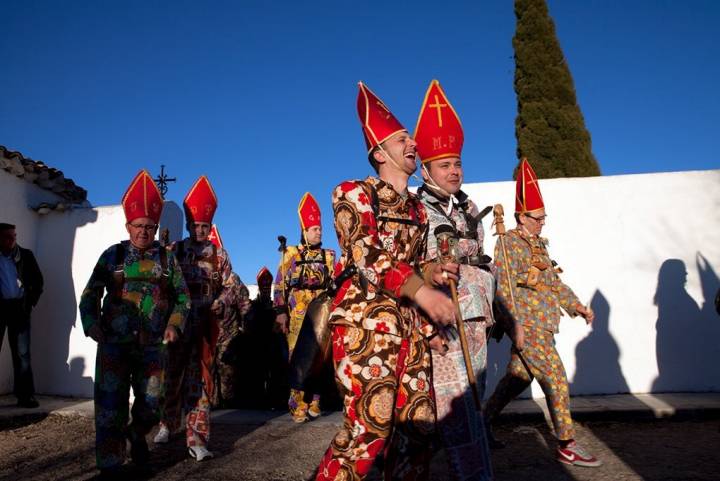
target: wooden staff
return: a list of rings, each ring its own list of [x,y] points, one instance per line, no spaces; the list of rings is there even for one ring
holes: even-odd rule
[[[279,242],[278,250],[281,256],[281,266],[282,286],[283,298],[286,303],[287,301],[286,295],[285,268],[285,253],[287,248],[286,245],[287,240],[285,236],[279,235],[277,238]]]
[[[499,240],[503,254],[503,258],[506,275],[507,285],[511,300],[511,309],[514,323],[519,321],[517,308],[511,281],[511,272],[509,267],[508,258],[505,245],[504,238],[506,234],[506,229],[504,223],[504,210],[501,204],[496,204],[493,209],[494,220],[493,223],[495,226],[496,230],[494,235],[499,236]],[[522,355],[521,351],[515,347],[513,341],[513,346],[521,361],[528,373],[532,372],[526,361]]]
[[[481,412],[481,400],[478,393],[476,378],[472,364],[462,315],[459,304],[455,279],[449,279],[449,283],[452,297],[456,312],[456,322],[468,380],[474,401],[476,410]],[[437,241],[438,247],[440,254],[440,259],[443,263],[456,262],[456,256],[450,246],[450,239],[454,234],[451,227],[444,225],[440,225],[434,231]]]

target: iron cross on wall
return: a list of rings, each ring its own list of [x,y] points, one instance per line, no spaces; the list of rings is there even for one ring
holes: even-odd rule
[[[176,178],[169,178],[164,170],[165,165],[161,165],[161,172],[155,180],[159,186],[162,198],[165,199],[166,194],[168,190],[168,182],[176,182]]]

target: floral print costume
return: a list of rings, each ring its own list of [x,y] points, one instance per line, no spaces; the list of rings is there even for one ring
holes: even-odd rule
[[[562,441],[573,439],[574,431],[569,409],[569,389],[564,367],[555,347],[554,335],[558,330],[562,307],[572,318],[577,315],[577,309],[581,304],[574,292],[561,281],[547,250],[547,241],[541,237],[526,235],[519,229],[511,229],[505,236],[505,248],[509,273],[506,268],[504,252],[498,239],[495,249],[495,264],[497,271],[497,286],[496,297],[501,312],[511,315],[515,322],[523,325],[525,340],[523,351],[519,354],[513,347],[507,372],[486,405],[487,418],[491,420],[514,398],[530,385],[533,379],[537,379],[544,393],[557,438]],[[509,294],[511,285],[515,301],[514,307]]]
[[[426,335],[432,332],[432,326],[423,320],[411,299],[424,282],[418,274],[427,235],[427,216],[424,208],[415,194],[400,195],[390,184],[374,177],[361,181],[348,181],[338,185],[333,194],[335,226],[342,251],[340,263],[344,267],[354,264],[360,272],[343,285],[335,300],[336,306],[330,318],[333,329],[333,356],[336,369],[336,379],[344,394],[344,424],[333,439],[318,469],[317,480],[360,480],[366,476],[378,454],[385,452],[387,479],[427,479],[431,439],[434,432],[435,407],[431,387],[431,360]]]
[[[484,263],[490,259],[482,259],[484,234],[483,226],[477,217],[479,213],[477,207],[462,190],[451,199],[438,196],[426,186],[422,186],[418,193],[429,215],[429,231],[426,260],[439,260],[437,241],[433,233],[439,225],[450,225],[458,236],[457,254],[460,258],[460,276],[457,287],[458,299],[463,320],[472,364],[475,375],[479,399],[484,397],[487,362],[486,328],[493,324],[492,304],[495,290],[494,268]],[[438,431],[444,446],[453,480],[492,480],[491,463],[482,413],[477,411],[469,383],[460,341],[456,338],[448,342],[448,350],[444,356],[432,351],[433,383],[437,407],[437,421]]]
[[[163,393],[163,365],[164,351],[162,344],[165,329],[169,324],[182,332],[190,309],[189,294],[180,267],[172,253],[166,253],[157,241],[148,250],[140,251],[127,242],[110,247],[101,255],[81,296],[79,308],[85,334],[95,325],[100,325],[104,335],[104,342],[98,343],[94,392],[96,439],[96,463],[101,470],[120,466],[125,460],[126,437],[144,437],[159,420]],[[128,425],[129,391],[132,386],[135,399],[132,408],[132,423]]]

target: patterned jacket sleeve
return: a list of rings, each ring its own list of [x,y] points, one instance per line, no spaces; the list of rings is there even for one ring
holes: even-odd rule
[[[281,262],[279,263],[273,286],[273,305],[277,311],[285,310],[287,312],[287,306],[289,290],[287,284],[287,279],[289,279],[294,265],[294,259],[298,251],[295,246],[288,246],[283,255]]]
[[[222,302],[225,308],[228,309],[237,302],[237,295],[239,291],[236,285],[237,279],[233,274],[231,261],[230,260],[227,251],[220,248],[218,254],[221,260],[219,267],[220,274],[222,281],[222,287],[219,295],[218,296],[218,300]]]
[[[557,293],[557,300],[560,305],[571,317],[575,317],[578,315],[577,311],[577,307],[582,306],[582,304],[579,299],[570,287],[563,283],[556,271],[553,272],[553,285],[552,287],[553,291]]]
[[[368,194],[358,181],[348,181],[337,186],[333,193],[332,201],[335,218],[335,226],[339,243],[343,251],[351,253],[353,261],[366,280],[397,298],[401,296],[412,297],[423,284],[423,279],[416,274],[412,266],[408,263],[397,260],[381,245],[375,217]]]
[[[181,332],[185,330],[187,318],[190,312],[191,306],[191,301],[190,294],[183,275],[181,267],[176,256],[172,252],[168,252],[168,259],[171,290],[174,297],[172,300],[173,309],[168,319],[168,326],[172,326]]]
[[[104,295],[106,287],[110,287],[110,274],[108,266],[111,253],[112,247],[102,253],[95,266],[88,282],[81,295],[79,307],[82,324],[86,337],[89,329],[100,321],[102,299]]]
[[[510,289],[516,281],[519,267],[518,260],[509,254],[507,264],[510,270],[506,269],[505,256],[502,247],[501,239],[504,239],[506,246],[506,251],[510,253],[513,252],[512,244],[514,243],[512,236],[506,235],[502,238],[498,237],[494,251],[494,262],[496,281],[495,302],[497,310],[496,315],[496,320],[506,332],[512,333],[515,324],[520,322],[514,310]]]

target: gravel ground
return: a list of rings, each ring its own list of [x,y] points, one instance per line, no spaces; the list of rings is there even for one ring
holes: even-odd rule
[[[529,425],[506,424],[496,429],[496,435],[507,442],[507,448],[493,452],[494,471],[498,481],[512,480],[585,481],[663,480],[692,481],[720,479],[720,421],[661,420],[648,422],[602,422],[577,424],[578,440],[606,464],[596,469],[563,466],[553,460],[554,445],[547,426],[539,424]],[[311,479],[315,468],[336,428],[332,423],[322,421],[303,425],[274,421],[261,426],[214,425],[211,446],[217,458],[199,464],[186,456],[182,437],[176,435],[167,446],[151,446],[151,467],[143,472],[128,465],[125,479],[200,480],[297,481]],[[97,474],[94,465],[94,430],[92,420],[84,417],[51,415],[47,417],[16,418],[0,426],[0,480],[90,480]],[[447,480],[444,457],[441,451],[433,459],[431,480]],[[368,479],[381,480],[376,470]]]

